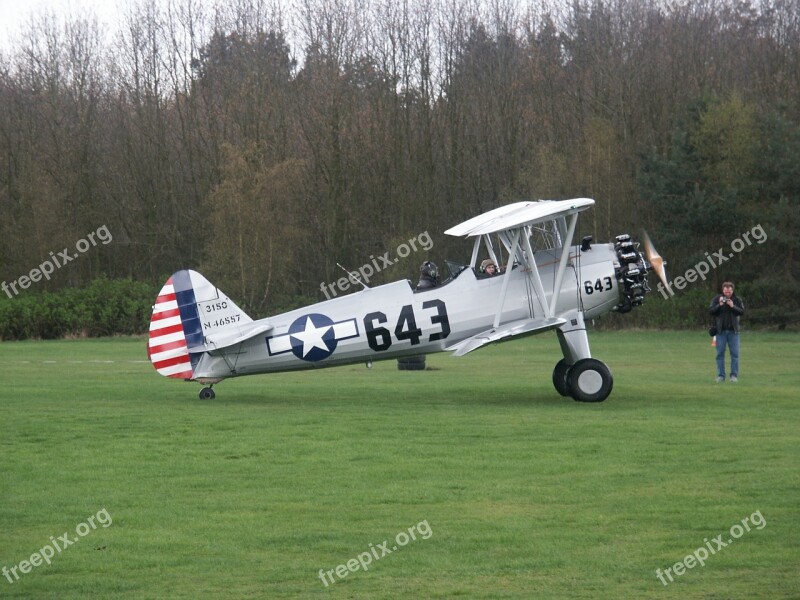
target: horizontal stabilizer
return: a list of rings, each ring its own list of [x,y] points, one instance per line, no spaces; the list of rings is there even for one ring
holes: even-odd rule
[[[213,346],[216,350],[246,341],[258,335],[273,330],[272,324],[263,324],[257,326],[250,330],[243,333],[233,331],[225,333],[215,334],[206,338],[207,346]]]
[[[548,318],[524,319],[504,324],[497,328],[493,328],[475,335],[445,349],[454,352],[454,356],[462,356],[487,344],[505,341],[512,337],[531,335],[555,328],[565,323],[563,318]]]

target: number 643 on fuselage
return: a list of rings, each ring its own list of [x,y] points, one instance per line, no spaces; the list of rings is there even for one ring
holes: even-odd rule
[[[332,366],[444,352],[460,356],[486,345],[520,336],[555,331],[562,354],[553,372],[554,387],[562,395],[589,402],[603,401],[611,391],[614,382],[609,368],[591,355],[584,321],[610,311],[627,312],[642,303],[648,290],[647,272],[654,269],[666,284],[665,265],[645,234],[644,254],[628,235],[619,235],[613,243],[592,244],[590,237],[572,245],[579,213],[595,204],[591,198],[569,200],[520,202],[490,210],[448,230],[444,233],[473,240],[470,262],[447,262],[443,279],[434,287],[416,290],[408,279],[374,287],[263,319],[253,320],[227,296],[196,271],[182,270],[174,273],[161,290],[153,308],[147,354],[158,372],[164,376],[203,383],[200,398],[214,398],[212,385],[231,377]],[[477,268],[485,255],[502,268],[499,274],[491,277]]]

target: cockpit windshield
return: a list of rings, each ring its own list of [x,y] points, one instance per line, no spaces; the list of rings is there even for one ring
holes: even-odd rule
[[[458,277],[463,271],[469,268],[469,265],[459,263],[449,260],[445,260],[446,271],[442,274],[446,275],[445,279],[439,285],[444,285],[452,281]]]

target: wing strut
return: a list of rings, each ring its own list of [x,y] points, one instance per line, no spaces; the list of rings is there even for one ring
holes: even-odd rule
[[[569,253],[577,222],[579,213],[571,214],[568,230],[562,244],[562,251],[555,281],[553,293],[550,304],[549,311],[547,315],[549,317],[555,314],[560,295],[563,278],[566,269]]]
[[[535,292],[540,305],[545,312],[545,316],[548,318],[552,317],[552,313],[548,312],[548,309],[545,305],[545,293],[533,252],[531,247],[529,234],[524,237],[525,249],[528,256],[528,266],[530,270],[530,276],[533,282]]]
[[[509,254],[501,290],[497,309],[493,325],[493,329],[497,329],[499,325],[503,307],[512,270],[514,261],[519,244],[519,239],[521,232],[521,228],[518,228],[514,233],[512,246]]]
[[[470,265],[474,267],[477,266],[477,259],[480,248],[481,236],[477,236],[474,243],[473,248],[472,257],[471,255]]]

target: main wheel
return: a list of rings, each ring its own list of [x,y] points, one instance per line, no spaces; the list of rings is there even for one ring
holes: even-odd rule
[[[577,361],[568,371],[566,381],[570,394],[576,401],[587,402],[602,402],[607,398],[613,387],[613,378],[611,372],[605,364],[596,359],[588,358]]]
[[[215,398],[215,394],[214,390],[210,387],[206,387],[200,390],[199,397],[202,400],[211,400]]]
[[[426,370],[426,355],[416,355],[397,359],[398,370]]]
[[[562,358],[556,365],[553,372],[553,384],[555,388],[561,396],[568,396],[570,395],[567,383],[567,375],[571,365],[567,364],[566,360]]]

